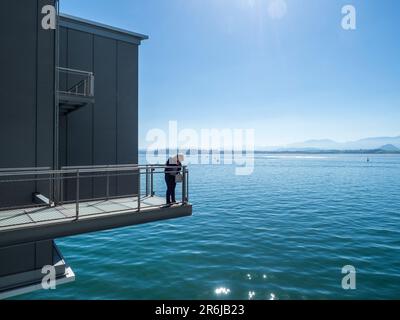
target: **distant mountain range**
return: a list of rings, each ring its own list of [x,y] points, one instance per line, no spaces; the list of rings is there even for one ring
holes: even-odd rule
[[[389,151],[400,152],[400,149],[395,146],[391,144],[390,144],[383,146],[378,149],[385,151]]]
[[[400,136],[396,137],[381,137],[367,138],[355,141],[345,142],[337,142],[329,139],[315,140],[308,140],[308,141],[290,144],[282,147],[256,147],[255,153],[335,153],[377,153],[375,154],[384,153],[400,153]],[[156,151],[160,154],[169,154],[169,149]],[[199,152],[211,152],[211,150],[204,150],[198,149]],[[146,153],[147,149],[140,149],[140,153]],[[175,149],[172,153],[176,152]]]
[[[316,140],[310,140],[303,142],[294,143],[283,147],[269,147],[257,148],[258,151],[287,152],[307,152],[330,151],[364,151],[368,150],[390,152],[400,152],[400,136],[396,137],[379,137],[367,138],[355,141],[343,142],[343,143],[328,139]]]

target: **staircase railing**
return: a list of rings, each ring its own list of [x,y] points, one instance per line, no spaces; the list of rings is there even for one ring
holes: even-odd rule
[[[64,80],[64,76],[67,83],[74,83],[69,86],[67,85],[63,88],[59,88],[58,93],[78,96],[89,97],[94,97],[94,84],[95,78],[93,73],[91,72],[84,71],[67,68],[58,67],[57,70],[58,70],[60,79]],[[62,83],[62,81],[59,82]]]

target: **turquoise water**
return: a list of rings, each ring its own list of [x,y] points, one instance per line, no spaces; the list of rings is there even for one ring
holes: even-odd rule
[[[392,299],[400,299],[400,157],[391,155],[372,156],[369,165],[364,155],[294,156],[274,156],[256,155],[254,175],[247,177],[235,176],[233,166],[191,166],[190,197],[194,205],[194,217],[57,240],[58,245],[77,275],[77,282],[62,286],[51,292],[40,292],[20,297],[26,299],[245,299]],[[357,290],[343,291],[341,268],[346,265],[353,265],[357,271]]]

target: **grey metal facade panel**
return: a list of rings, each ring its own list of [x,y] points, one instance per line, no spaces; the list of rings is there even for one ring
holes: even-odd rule
[[[41,24],[42,15],[39,15],[37,21],[37,80],[36,131],[36,167],[54,167],[54,124],[55,98],[54,94],[55,86],[55,32],[42,29]],[[39,182],[36,186],[36,191],[50,198],[50,191],[47,183]],[[48,0],[38,0],[39,11],[42,6],[49,4]]]
[[[95,78],[95,105],[88,105],[77,111],[66,116],[62,116],[60,120],[60,157],[62,166],[129,164],[138,163],[138,49],[137,45],[62,27],[60,31],[60,66],[94,72]],[[82,197],[99,196],[104,196],[106,191],[106,183],[105,179],[96,178],[91,181],[87,179],[82,186]],[[118,195],[130,195],[137,192],[136,179],[132,177],[126,179],[120,178],[118,182]],[[65,187],[67,200],[75,199],[75,181],[71,181]],[[117,193],[116,179],[111,179],[110,188],[110,196]],[[70,85],[75,82],[70,79],[63,79]]]
[[[68,65],[68,30],[67,28],[59,27],[59,65],[62,67],[67,67]],[[61,90],[65,90],[68,89],[67,86],[67,78],[64,74],[60,74],[59,77],[59,86]]]
[[[68,116],[67,143],[68,143],[67,158],[68,166],[80,166],[93,164],[93,105],[90,104],[72,113]],[[67,49],[67,67],[69,68],[93,72],[93,35],[75,30],[68,30],[67,35],[68,46]],[[84,199],[92,197],[93,192],[93,179],[83,178],[81,184],[80,196]],[[68,189],[73,194],[68,197],[75,196],[75,184],[72,180]],[[76,83],[76,79],[69,77],[68,82],[69,87]]]
[[[2,49],[0,53],[0,99],[1,103],[0,114],[0,167],[34,167],[38,165],[53,165],[53,132],[54,90],[54,74],[55,32],[51,30],[42,30],[41,25],[42,14],[41,9],[43,4],[54,4],[54,0],[1,0],[0,5],[0,35],[2,43]],[[33,192],[37,191],[35,184],[31,183],[19,184],[0,185],[1,201],[7,201],[13,204],[30,203]]]
[[[138,46],[133,45],[123,42],[118,42],[118,98],[117,121],[118,125],[117,130],[117,163],[121,164],[138,163]],[[118,179],[118,194],[127,195],[137,192],[139,177],[131,176],[133,177],[122,177]]]
[[[138,159],[138,74],[138,46],[120,42],[118,44],[118,107],[117,114],[118,118],[117,147],[118,164],[122,164],[137,163]]]
[[[6,287],[20,281],[24,280],[24,276],[28,276],[26,280],[29,284],[29,275],[23,273],[29,273],[37,270],[39,275],[43,267],[49,265],[53,265],[54,258],[54,247],[55,245],[53,240],[45,240],[43,241],[23,243],[18,245],[3,247],[0,248],[0,273],[0,291]],[[15,277],[18,273],[21,277]],[[41,274],[40,279],[43,278]]]
[[[0,51],[1,72],[0,77],[0,146],[2,153],[0,159],[0,167],[23,167],[134,163],[138,161],[138,44],[114,36],[125,33],[119,30],[100,25],[91,25],[84,22],[76,22],[86,24],[87,32],[60,27],[60,66],[95,72],[95,86],[96,100],[95,105],[89,105],[71,114],[66,118],[60,118],[59,149],[60,163],[54,164],[54,88],[56,31],[41,29],[41,7],[45,4],[54,4],[54,0],[2,0],[0,4],[0,32],[3,50]],[[1,202],[5,200],[10,205],[31,202],[32,193],[38,191],[46,195],[49,191],[47,184],[24,183],[5,186],[0,184]],[[86,180],[82,187],[82,197],[100,193],[103,187]],[[124,182],[120,179],[121,191],[135,192],[136,188],[131,178]],[[61,78],[61,87],[73,83],[74,78]],[[111,195],[117,190],[116,183],[112,182]],[[141,39],[139,35],[125,34],[126,37]],[[99,33],[99,29],[105,29],[114,35]]]
[[[68,165],[74,166],[87,165],[91,165],[93,162],[92,147],[93,132],[92,128],[93,122],[93,105],[88,105],[83,108],[75,112],[68,116],[68,148],[70,152],[68,152]],[[73,30],[68,30],[68,38],[67,67],[69,68],[87,71],[93,71],[93,37],[89,34]],[[71,86],[77,82],[68,78],[68,86]]]
[[[67,155],[68,149],[68,141],[67,137],[68,137],[67,133],[68,123],[68,117],[62,116],[60,116],[59,123],[59,160],[60,164],[59,167],[64,167],[68,165],[68,159]]]
[[[94,41],[94,71],[96,79],[95,86],[96,100],[94,114],[94,165],[101,165],[109,163],[116,163],[117,157],[116,153],[117,121],[117,71],[116,67],[117,55],[117,42],[106,38],[95,36]]]
[[[32,242],[10,247],[0,247],[0,277],[5,276],[13,274],[31,271],[35,269],[35,243]]]
[[[117,41],[111,39],[98,36],[94,36],[94,71],[96,79],[95,86],[96,101],[94,111],[94,126],[93,153],[94,165],[117,164],[116,140],[117,136]],[[104,179],[97,179],[94,184],[94,197],[100,197],[106,195],[106,180]],[[116,195],[116,179],[112,178],[110,182],[110,195]]]
[[[53,166],[54,122],[54,105],[55,101],[54,96],[55,74],[55,39],[54,32],[50,32],[41,28],[41,15],[37,22],[38,31],[37,46],[38,57],[37,78],[37,136],[36,167],[51,167]],[[39,8],[49,3],[49,0],[38,0]]]
[[[68,117],[60,116],[59,123],[59,167],[68,166],[68,155],[67,157],[68,149],[67,129],[68,123]],[[67,61],[68,53],[68,29],[60,27],[59,34],[59,64],[64,67],[68,66],[68,59]],[[60,89],[67,89],[67,77],[63,75],[59,75],[59,83]]]
[[[0,137],[1,154],[0,161],[0,167],[30,167],[35,166],[36,108],[36,88],[37,46],[36,48],[38,10],[36,1],[20,1],[6,0],[1,2],[0,28],[2,44],[2,53],[0,79],[1,90],[0,127],[1,132]],[[15,12],[19,14],[9,14]]]
[[[53,256],[53,248],[54,244],[52,240],[46,240],[44,241],[39,241],[35,243],[35,269],[42,269],[44,265],[45,266],[52,265],[54,257]]]
[[[36,288],[40,288],[43,278],[42,269],[44,264],[40,264],[36,265],[35,270],[19,273],[14,273],[10,275],[6,276],[0,276],[0,297],[5,299],[13,297],[20,294],[22,290],[27,292],[31,292],[30,289],[33,286],[32,290],[36,290]],[[49,241],[53,244],[50,248],[46,248],[50,252],[46,252],[46,255],[53,257],[53,260],[45,264],[45,265],[54,266],[55,273],[57,280],[57,284],[60,284],[59,280],[63,281],[65,279],[66,275],[67,266],[55,243],[53,241]],[[19,252],[18,247],[14,247],[15,252],[14,255]],[[32,261],[26,261],[26,264],[30,264]],[[36,242],[36,251],[38,248]]]

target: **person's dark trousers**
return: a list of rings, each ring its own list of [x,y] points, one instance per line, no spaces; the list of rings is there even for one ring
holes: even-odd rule
[[[165,176],[166,186],[167,184],[166,199],[166,203],[169,204],[176,202],[175,196],[175,192],[176,184],[175,177],[174,175],[166,174]]]

